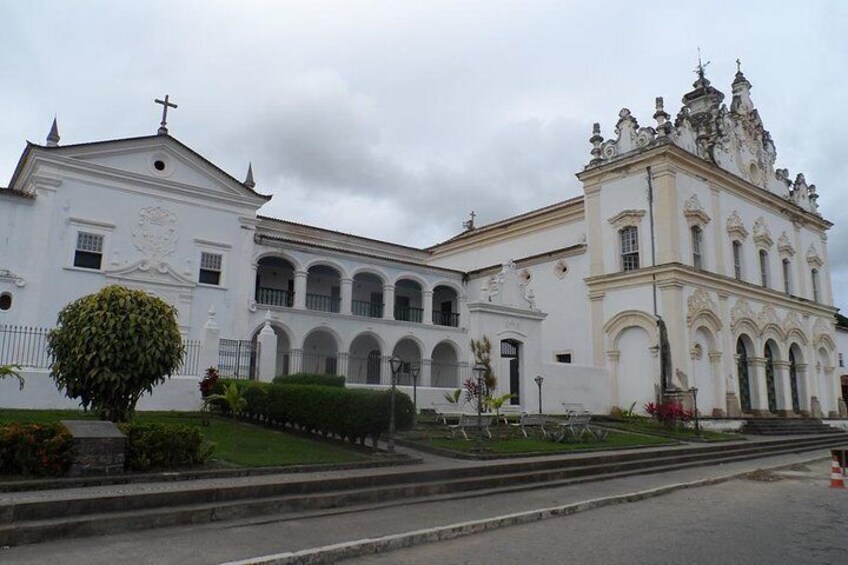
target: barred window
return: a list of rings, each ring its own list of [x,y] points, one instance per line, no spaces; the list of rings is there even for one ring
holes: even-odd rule
[[[702,269],[702,229],[698,226],[693,226],[691,229],[691,234],[693,258],[693,265],[695,269]]]
[[[78,234],[73,265],[76,267],[99,270],[101,268],[102,260],[104,235],[80,231]]]
[[[734,266],[734,275],[737,280],[742,280],[743,276],[742,249],[742,243],[739,241],[733,241],[732,246]]]
[[[199,282],[205,284],[220,285],[222,265],[222,255],[214,253],[202,252],[201,256],[199,276]]]
[[[620,242],[621,246],[621,262],[623,271],[629,271],[639,269],[639,251],[638,232],[636,226],[628,226],[619,231]]]

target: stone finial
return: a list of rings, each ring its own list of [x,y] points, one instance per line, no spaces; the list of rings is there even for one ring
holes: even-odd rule
[[[244,182],[244,186],[250,189],[252,189],[256,186],[253,173],[252,166],[252,161],[249,165],[246,177]]]
[[[593,123],[593,134],[589,141],[593,146],[592,150],[590,152],[592,158],[590,162],[590,166],[599,164],[603,161],[602,156],[601,144],[603,143],[604,139],[600,132],[600,123]]]
[[[58,146],[60,139],[58,128],[57,119],[54,115],[54,118],[49,132],[46,138],[46,146],[50,147],[54,147]]]
[[[664,102],[663,97],[656,97],[655,102],[656,111],[653,117],[657,122],[657,126],[656,130],[658,135],[662,137],[670,135],[673,129],[673,127],[669,120],[670,116],[664,109]]]
[[[266,314],[264,318],[264,324],[262,329],[259,334],[263,335],[273,334],[275,333],[271,324],[272,320],[271,310],[266,310]]]

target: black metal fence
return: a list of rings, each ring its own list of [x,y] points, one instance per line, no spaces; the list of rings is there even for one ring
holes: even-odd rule
[[[14,364],[25,368],[48,369],[52,366],[53,360],[48,350],[48,344],[47,337],[51,328],[31,326],[9,325],[0,325],[0,365]],[[199,367],[200,348],[201,344],[199,340],[188,340],[184,342],[185,354],[182,366],[173,374],[178,375],[197,375]]]
[[[257,367],[259,351],[259,344],[251,341],[243,340],[219,339],[218,368],[220,377],[240,379],[255,379],[257,374]]]

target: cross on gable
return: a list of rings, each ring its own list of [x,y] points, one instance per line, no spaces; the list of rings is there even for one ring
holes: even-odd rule
[[[154,99],[154,102],[163,106],[162,120],[159,127],[158,132],[159,135],[164,135],[168,134],[167,123],[167,117],[168,107],[176,109],[179,106],[169,101],[169,95],[166,94],[164,100]]]

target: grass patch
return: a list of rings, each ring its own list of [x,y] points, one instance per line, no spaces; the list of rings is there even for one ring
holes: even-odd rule
[[[643,433],[672,438],[686,441],[688,440],[701,441],[705,440],[710,441],[722,441],[737,440],[742,439],[740,435],[707,430],[702,430],[699,432],[692,428],[671,428],[664,426],[653,420],[645,418],[643,419],[624,420],[612,422],[605,422],[604,425],[637,433]]]
[[[133,421],[139,423],[166,423],[196,426],[200,429],[206,441],[214,443],[216,447],[211,458],[230,466],[247,466],[251,467],[346,463],[367,460],[368,456],[354,450],[304,438],[260,426],[219,418],[211,418],[209,426],[203,426],[200,414],[193,412],[137,412]],[[48,423],[68,419],[97,419],[92,415],[78,410],[0,410],[0,423]]]

